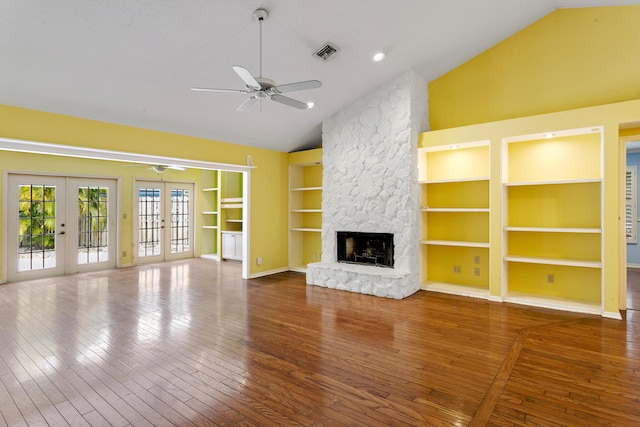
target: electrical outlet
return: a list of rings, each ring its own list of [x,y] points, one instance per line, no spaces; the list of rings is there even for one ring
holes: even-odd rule
[[[479,264],[480,262],[480,256],[476,255],[475,257],[474,255],[474,264]]]
[[[549,283],[550,284],[555,282],[555,279],[554,274],[547,274],[547,283]]]
[[[122,252],[122,257],[125,258],[126,258],[127,254],[127,252],[125,251]]]
[[[262,257],[257,257],[256,262],[257,265],[262,265]]]
[[[461,273],[461,266],[457,265],[454,265],[453,268],[453,273],[457,274]]]
[[[480,276],[480,268],[476,268],[478,267],[474,268],[474,276]]]

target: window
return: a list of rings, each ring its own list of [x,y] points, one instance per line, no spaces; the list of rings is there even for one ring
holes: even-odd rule
[[[637,208],[637,166],[627,166],[626,169],[625,194],[625,220],[626,242],[632,244],[637,244],[637,225],[638,221]]]

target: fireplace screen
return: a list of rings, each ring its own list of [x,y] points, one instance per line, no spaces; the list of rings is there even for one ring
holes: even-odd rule
[[[393,267],[394,263],[394,249],[393,234],[387,233],[344,232],[340,231],[337,234],[337,258],[338,262],[380,266],[387,267]]]

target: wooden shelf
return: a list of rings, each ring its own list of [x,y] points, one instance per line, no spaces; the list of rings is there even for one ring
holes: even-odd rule
[[[455,295],[488,299],[490,296],[489,290],[484,288],[470,286],[444,282],[434,281],[427,281],[421,284],[421,290],[440,292]]]
[[[517,227],[509,226],[504,228],[505,231],[526,232],[530,232],[534,233],[538,232],[559,233],[574,233],[593,234],[597,234],[602,233],[602,228],[584,228],[544,227]]]
[[[221,198],[221,203],[241,203],[243,202],[243,198],[241,197],[236,197],[230,198],[226,197],[228,198]]]
[[[203,225],[202,228],[205,229],[218,229],[218,226],[208,225]]]
[[[318,228],[290,228],[290,231],[307,232],[321,232],[322,230]]]
[[[503,301],[517,304],[521,304],[530,306],[583,313],[602,315],[602,310],[601,303],[589,302],[563,298],[558,298],[515,292],[508,292]]]
[[[241,219],[226,219],[225,222],[230,223],[241,223],[244,221]]]
[[[449,212],[470,213],[486,213],[490,212],[490,208],[433,208],[423,207],[420,211],[429,212]]]
[[[293,213],[321,213],[322,211],[322,209],[295,209],[290,211]]]
[[[489,181],[491,179],[488,177],[479,177],[475,178],[452,179],[436,180],[427,180],[419,181],[419,184],[423,185],[438,184],[458,183],[471,182],[485,181]]]
[[[595,268],[602,268],[602,261],[590,260],[567,259],[559,258],[533,257],[506,255],[503,261],[512,262],[548,265],[554,265],[574,267]]]
[[[437,240],[421,240],[420,243],[424,245],[443,246],[469,247],[482,248],[489,248],[490,244],[487,242],[479,242],[459,241]]]
[[[223,209],[242,209],[244,205],[240,204],[221,204],[220,208],[221,207]]]
[[[204,215],[216,215],[219,213],[216,211],[206,211],[201,213]]]
[[[218,188],[212,187],[210,188],[203,188],[202,191],[205,192],[209,192],[218,191]]]
[[[290,191],[322,191],[322,187],[300,187],[298,188],[291,188]]]
[[[582,184],[597,183],[601,183],[603,179],[577,179],[575,180],[568,180],[546,181],[539,181],[517,182],[505,182],[504,185],[508,187],[525,186],[534,186],[555,185]]]

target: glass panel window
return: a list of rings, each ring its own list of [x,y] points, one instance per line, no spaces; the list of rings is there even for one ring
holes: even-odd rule
[[[139,220],[139,248],[138,253],[139,257],[156,256],[161,254],[161,238],[162,226],[161,217],[160,190],[151,188],[139,189],[139,200],[138,204]]]
[[[99,187],[88,187],[78,187],[78,264],[87,264],[92,263],[105,262],[109,260],[108,241],[108,214],[108,200],[109,196],[107,188]]]
[[[171,226],[170,249],[171,253],[177,253],[188,252],[190,249],[190,191],[185,189],[177,189],[171,191]]]
[[[19,185],[19,191],[18,240],[19,244],[18,257],[18,271],[27,271],[41,269],[54,268],[56,264],[55,248],[56,244],[56,187],[45,185]]]

